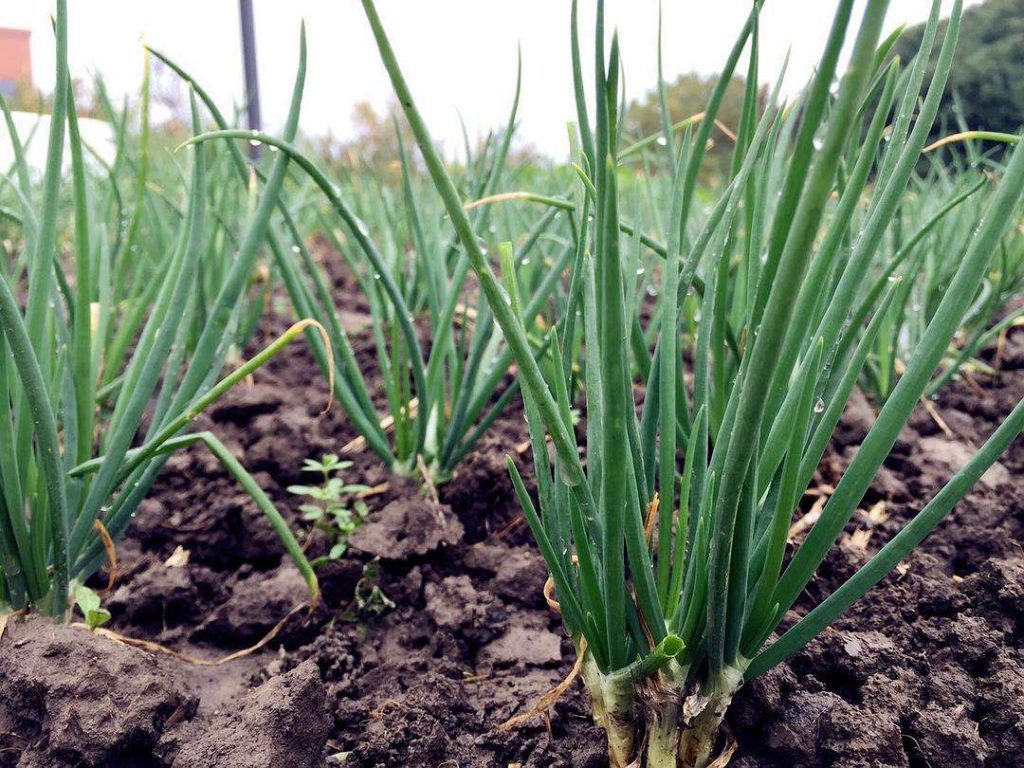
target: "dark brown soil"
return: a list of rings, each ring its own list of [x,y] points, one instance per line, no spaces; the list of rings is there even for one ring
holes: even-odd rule
[[[220,667],[195,667],[40,620],[12,623],[0,643],[0,766],[239,766],[454,767],[529,766],[591,768],[607,765],[602,734],[592,723],[578,684],[542,719],[508,734],[494,729],[567,676],[574,652],[540,594],[546,574],[518,509],[503,461],[507,452],[531,475],[523,416],[517,405],[506,412],[434,502],[414,481],[390,477],[370,453],[359,454],[347,480],[387,488],[367,499],[372,512],[343,559],[320,571],[325,604],[314,617],[299,615],[260,653]],[[734,705],[730,726],[740,746],[732,765],[753,768],[777,766],[1020,766],[1024,760],[1024,512],[1024,447],[1019,440],[1002,461],[907,562],[801,654],[744,688]],[[122,546],[118,585],[107,598],[116,631],[211,659],[254,643],[304,598],[302,581],[256,508],[208,454],[195,450],[173,457]],[[1016,330],[1003,353],[1005,373],[985,383],[985,397],[957,382],[935,404],[955,438],[949,438],[923,409],[915,415],[862,506],[885,502],[882,512],[855,521],[793,613],[804,612],[835,587],[910,518],[1024,393],[1024,332]],[[235,390],[202,421],[232,448],[298,528],[297,503],[284,489],[300,479],[301,460],[337,450],[355,435],[336,408],[321,417],[327,391],[307,351],[298,344],[257,374],[253,385]],[[818,483],[833,485],[874,416],[869,404],[856,398],[819,472]],[[395,607],[365,599],[375,586]],[[309,551],[322,555],[327,544],[313,536]]]

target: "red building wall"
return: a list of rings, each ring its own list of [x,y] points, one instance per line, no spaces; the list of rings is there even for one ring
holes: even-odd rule
[[[31,82],[30,31],[26,30],[5,28],[0,27],[0,87],[8,94],[18,82]]]

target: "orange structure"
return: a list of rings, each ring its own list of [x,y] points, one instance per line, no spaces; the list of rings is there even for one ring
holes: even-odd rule
[[[30,83],[32,78],[30,44],[30,30],[4,28],[0,27],[0,91],[6,96],[11,96],[19,83]]]

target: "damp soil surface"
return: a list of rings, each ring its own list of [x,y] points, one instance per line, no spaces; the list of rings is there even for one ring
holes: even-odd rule
[[[602,734],[593,724],[578,682],[543,716],[511,732],[497,729],[566,677],[574,664],[573,649],[541,594],[547,574],[516,503],[504,462],[511,455],[529,483],[532,471],[522,411],[513,405],[435,497],[414,479],[394,478],[367,452],[355,452],[346,480],[371,486],[369,516],[343,557],[320,570],[323,600],[316,613],[298,612],[257,652],[219,666],[197,665],[39,619],[11,622],[0,642],[0,766],[241,767],[535,767],[596,768],[608,765]],[[1020,440],[912,557],[802,653],[748,685],[736,698],[729,723],[737,767],[1021,766],[1024,741],[1024,444]],[[259,511],[209,454],[197,449],[173,456],[119,551],[116,581],[105,597],[117,634],[163,645],[189,657],[214,660],[258,642],[305,599],[303,583]],[[970,384],[957,381],[940,396],[931,413],[919,408],[862,504],[862,510],[793,610],[790,623],[835,588],[915,514],[1024,394],[1024,330],[1017,329],[998,350],[1001,374]],[[338,450],[356,436],[335,407],[323,415],[327,388],[301,342],[286,351],[201,418],[243,461],[298,530],[305,530],[288,485],[302,481],[302,460]],[[814,481],[819,494],[835,484],[875,416],[872,406],[860,395],[853,399]],[[376,368],[368,338],[357,334],[360,363]],[[307,539],[310,555],[325,554],[328,543],[314,534]],[[268,320],[263,342],[287,324]],[[366,319],[354,311],[347,319],[355,329]],[[797,516],[815,508],[811,494]]]

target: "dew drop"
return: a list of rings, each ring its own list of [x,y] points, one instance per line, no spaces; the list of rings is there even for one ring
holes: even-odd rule
[[[820,396],[816,401],[813,408],[814,413],[819,414],[824,412],[825,408],[825,404],[823,399]]]

